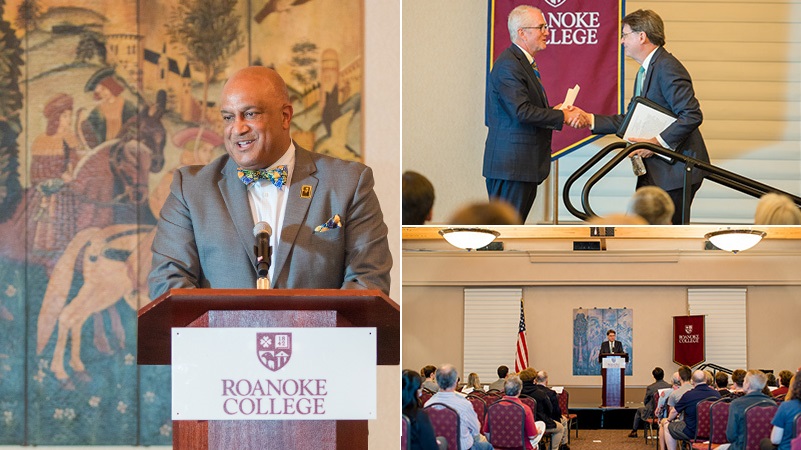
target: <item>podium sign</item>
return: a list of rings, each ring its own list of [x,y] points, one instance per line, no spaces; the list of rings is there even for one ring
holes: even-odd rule
[[[172,420],[359,420],[376,419],[376,328],[193,328],[172,328]]]
[[[619,356],[610,356],[602,359],[602,369],[625,369],[626,362],[624,358]]]

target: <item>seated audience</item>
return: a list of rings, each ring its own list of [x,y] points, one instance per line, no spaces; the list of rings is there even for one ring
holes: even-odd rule
[[[433,204],[435,199],[434,188],[430,181],[425,176],[413,171],[405,171],[402,176],[402,225],[422,225],[426,222],[432,219]]]
[[[787,383],[789,387],[785,400],[780,406],[772,421],[773,428],[769,439],[764,439],[760,444],[761,450],[791,450],[791,441],[793,437],[795,426],[795,418],[801,411],[801,371],[791,377],[791,381]]]
[[[727,397],[731,394],[728,388],[729,378],[728,374],[722,371],[718,371],[715,376],[715,381],[718,392],[721,394],[721,397]]]
[[[535,380],[535,386],[536,390],[544,395],[548,400],[550,404],[550,416],[557,425],[556,430],[552,438],[553,445],[558,445],[558,450],[568,450],[570,449],[567,443],[567,430],[568,421],[566,417],[562,415],[561,408],[558,399],[558,394],[547,386],[548,380],[548,375],[546,371],[539,371]],[[561,441],[558,436],[558,431],[561,425],[562,430]],[[547,432],[547,423],[546,430]]]
[[[637,438],[637,431],[640,427],[640,424],[645,422],[654,412],[656,405],[654,401],[655,394],[661,389],[666,389],[672,386],[664,380],[664,371],[661,367],[657,367],[652,370],[652,372],[655,382],[647,386],[644,399],[644,406],[639,408],[635,414],[632,430],[628,436],[631,438]]]
[[[502,365],[497,368],[498,379],[490,384],[488,389],[489,391],[496,390],[502,392],[504,391],[504,387],[506,380],[506,378],[509,373],[509,369],[506,365]]]
[[[745,450],[745,428],[746,426],[745,413],[746,408],[758,402],[766,401],[775,404],[772,398],[762,392],[767,380],[766,374],[758,370],[750,370],[746,373],[743,384],[744,395],[732,401],[729,410],[729,416],[726,431],[727,441],[732,444],[728,448],[732,450]]]
[[[769,193],[762,196],[759,201],[756,208],[754,223],[757,225],[801,225],[801,211],[795,203],[786,195],[774,193]]]
[[[637,189],[630,201],[628,207],[628,214],[639,216],[646,220],[648,224],[655,225],[671,225],[675,207],[669,195],[661,188],[657,186],[644,186]]]
[[[697,426],[697,404],[708,398],[716,399],[720,399],[720,394],[714,389],[707,384],[705,372],[697,369],[692,375],[692,382],[693,388],[682,395],[680,399],[672,410],[667,418],[662,420],[660,424],[661,441],[664,441],[666,448],[670,450],[676,450],[677,446],[677,441],[688,441],[694,439]],[[683,419],[677,421],[679,414],[683,414]]]
[[[483,391],[483,387],[480,382],[479,377],[477,373],[470,373],[468,376],[468,380],[464,387],[462,388],[461,392],[467,394],[471,393],[475,390]]]
[[[436,366],[431,365],[427,365],[421,370],[424,381],[422,385],[423,388],[431,392],[436,392],[439,390],[439,386],[437,384],[435,376],[437,370]]]
[[[543,422],[534,420],[534,414],[529,407],[522,402],[519,398],[522,388],[522,382],[518,376],[511,376],[506,380],[504,380],[504,395],[501,400],[509,400],[522,406],[525,413],[525,420],[524,427],[526,435],[528,439],[526,443],[526,450],[532,450],[537,447],[539,442],[544,435],[546,426]],[[484,425],[484,431],[485,435],[491,427],[489,421],[489,415]]]
[[[454,366],[447,364],[439,368],[436,372],[436,380],[440,390],[436,393],[426,402],[425,406],[429,406],[436,403],[444,404],[454,409],[458,413],[460,421],[460,441],[462,449],[489,450],[493,448],[482,434],[481,436],[480,424],[472,404],[464,397],[455,392],[458,380],[458,372]],[[456,444],[451,447],[456,448]]]
[[[714,389],[716,388],[715,380],[714,376],[711,371],[707,370],[704,370],[705,375],[707,384]]]
[[[779,372],[778,377],[780,385],[777,389],[772,392],[772,396],[776,397],[779,396],[785,396],[789,390],[791,380],[794,374],[788,370],[783,370]]]
[[[776,376],[772,373],[768,373],[766,374],[767,378],[766,386],[770,388],[778,388],[778,382]],[[773,389],[770,390],[773,391]]]
[[[553,443],[561,443],[565,430],[560,419],[559,423],[552,418],[554,417],[552,404],[547,394],[537,386],[536,381],[539,373],[533,368],[530,367],[520,372],[519,377],[523,383],[522,394],[533,398],[537,403],[537,410],[534,411],[536,420],[544,422],[546,426],[546,431],[552,434],[551,438]]]
[[[438,450],[435,434],[432,425],[428,416],[420,406],[419,398],[422,390],[422,377],[417,372],[410,370],[403,370],[402,375],[402,414],[406,416],[410,422],[408,437],[410,449],[419,450]]]
[[[667,417],[667,402],[670,397],[670,394],[682,387],[683,383],[680,375],[678,371],[673,374],[671,378],[672,386],[672,390],[668,391],[665,389],[659,389],[660,395],[659,400],[656,407],[655,412],[656,417],[661,418]]]
[[[449,224],[456,225],[520,225],[523,223],[516,209],[506,202],[501,200],[495,200],[488,202],[484,202],[469,204],[459,209],[450,219]]]

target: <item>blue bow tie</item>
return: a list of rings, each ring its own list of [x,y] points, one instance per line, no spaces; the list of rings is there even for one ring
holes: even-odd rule
[[[280,190],[286,183],[288,175],[288,169],[286,165],[282,165],[272,169],[260,169],[254,170],[238,168],[237,173],[238,177],[248,186],[257,180],[262,179],[268,180]]]

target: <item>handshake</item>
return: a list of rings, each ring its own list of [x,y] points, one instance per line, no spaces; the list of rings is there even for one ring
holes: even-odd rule
[[[556,109],[561,109],[564,114],[564,123],[576,129],[587,128],[591,126],[591,115],[579,108],[572,105],[562,108],[561,104],[553,108]]]

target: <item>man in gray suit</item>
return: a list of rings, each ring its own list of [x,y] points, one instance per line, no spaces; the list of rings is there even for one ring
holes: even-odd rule
[[[547,178],[550,172],[552,130],[561,130],[564,123],[570,122],[577,126],[584,126],[584,112],[577,108],[560,110],[558,105],[552,108],[549,104],[535,58],[536,54],[545,49],[549,32],[549,28],[541,11],[533,6],[519,5],[509,14],[507,26],[512,44],[504,50],[494,63],[487,85],[485,108],[485,122],[489,130],[485,145],[482,174],[486,179],[486,186],[490,199],[501,199],[511,204],[519,213],[521,220],[525,222],[535,199],[538,185]]]
[[[678,118],[658,136],[643,136],[631,138],[631,142],[648,142],[705,162],[710,162],[706,147],[699,129],[703,119],[699,103],[695,96],[691,78],[684,66],[671,54],[664,49],[665,37],[663,20],[652,10],[638,10],[625,16],[622,20],[621,44],[625,47],[625,54],[639,63],[641,67],[635,80],[634,96],[644,97],[672,112]],[[641,149],[633,152],[630,156],[637,154],[643,158],[648,173],[638,177],[636,187],[655,185],[665,190],[673,201],[675,207],[672,219],[673,224],[689,223],[689,215],[683,218],[683,189],[685,165],[674,161],[668,161],[648,150]],[[590,123],[593,133],[608,134],[616,133],[625,118],[622,114],[609,116],[588,114],[584,123]],[[690,204],[703,180],[704,171],[693,168],[691,175]]]
[[[390,284],[389,273],[392,263],[383,216],[373,186],[372,170],[360,163],[340,160],[304,150],[291,141],[289,132],[293,111],[285,83],[275,71],[262,67],[248,67],[232,75],[223,88],[221,106],[226,154],[205,166],[189,166],[176,170],[168,198],[164,204],[153,244],[153,266],[148,280],[151,299],[173,288],[255,288],[258,276],[254,253],[254,223],[265,222],[271,226],[270,244],[272,249],[269,277],[273,288],[314,288],[379,289],[388,294]]]

